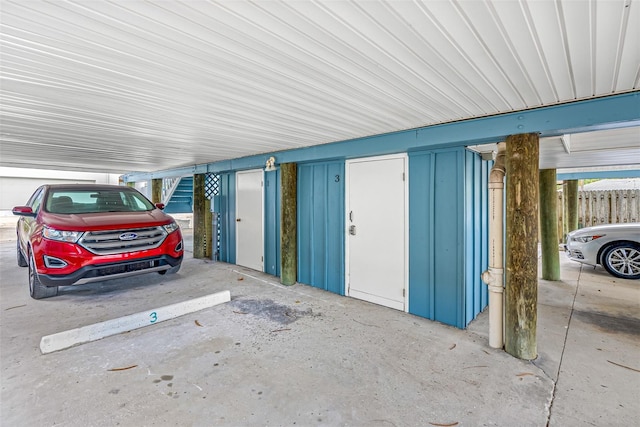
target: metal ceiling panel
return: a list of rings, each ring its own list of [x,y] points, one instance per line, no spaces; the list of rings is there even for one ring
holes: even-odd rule
[[[0,165],[113,172],[155,171],[309,146],[637,90],[640,79],[640,5],[637,0],[443,1],[190,1],[33,1],[3,0],[0,4],[0,132]],[[580,162],[586,164],[621,160],[620,151],[636,149],[610,139],[598,142],[614,151],[590,155],[584,150]],[[544,164],[561,158],[552,156]]]
[[[542,138],[540,145],[541,156],[540,169],[576,168],[582,166],[594,166],[592,159],[599,158],[598,166],[640,165],[640,129],[636,127],[576,134],[571,134],[567,147],[563,144],[560,137],[552,138]],[[609,141],[615,141],[615,146],[610,146]]]
[[[596,157],[600,159],[597,163],[600,172],[607,167],[615,169],[629,169],[629,166],[640,166],[640,128],[636,127],[621,128],[553,137],[540,138],[540,160],[539,165],[540,169],[565,169],[592,168]],[[469,149],[482,153],[497,152],[497,147],[496,143],[468,146]],[[610,141],[615,141],[615,145],[611,146]]]

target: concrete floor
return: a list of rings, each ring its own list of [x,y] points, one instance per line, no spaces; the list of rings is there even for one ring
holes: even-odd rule
[[[63,289],[57,298],[35,301],[28,296],[27,269],[16,267],[14,232],[0,229],[0,353],[1,372],[0,419],[2,426],[388,426],[585,426],[636,425],[640,415],[640,282],[612,279],[606,272],[563,261],[562,282],[539,281],[538,357],[534,362],[521,361],[488,346],[488,312],[483,313],[464,331],[397,311],[301,285],[282,287],[274,277],[237,266],[186,257],[182,270],[175,276],[148,275]],[[231,290],[231,302],[148,327],[46,355],[40,354],[39,343],[42,336],[221,291]]]

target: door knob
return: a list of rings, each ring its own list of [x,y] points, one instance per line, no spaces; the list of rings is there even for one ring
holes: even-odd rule
[[[242,219],[238,218],[237,217],[236,222],[241,222],[241,220]]]
[[[351,225],[349,228],[349,234],[352,235],[356,235],[356,227],[355,225]]]

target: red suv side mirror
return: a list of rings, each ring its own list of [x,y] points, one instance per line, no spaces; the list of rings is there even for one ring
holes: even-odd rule
[[[36,214],[33,211],[31,207],[25,206],[17,206],[12,209],[12,212],[14,215],[25,216],[35,217]]]

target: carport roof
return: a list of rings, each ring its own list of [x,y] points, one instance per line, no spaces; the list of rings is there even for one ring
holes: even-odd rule
[[[561,1],[333,1],[259,2],[237,1],[80,1],[56,2],[3,0],[0,6],[2,73],[1,77],[0,166],[26,167],[113,172],[146,172],[190,166],[481,117],[637,91],[640,78],[640,3],[631,0]],[[572,150],[584,152],[579,156],[558,155],[566,146],[558,137],[542,146],[541,163],[548,167],[625,165],[640,168],[638,127],[572,138]],[[590,146],[580,151],[580,139]]]

